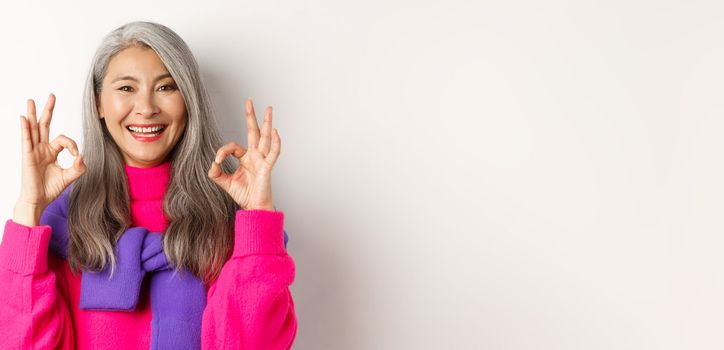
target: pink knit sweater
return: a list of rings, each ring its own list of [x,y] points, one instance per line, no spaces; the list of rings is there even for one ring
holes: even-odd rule
[[[67,261],[47,252],[52,229],[46,225],[29,227],[7,220],[0,249],[0,349],[149,349],[152,317],[147,279],[143,283],[140,297],[136,310],[131,312],[83,310],[79,308],[81,275],[73,275]],[[284,214],[280,211],[254,210],[238,210],[235,219],[235,240],[232,257],[225,263],[218,279],[207,288],[207,301],[202,320],[202,349],[290,349],[296,335],[297,323],[292,296],[289,289],[295,278],[295,263],[285,249],[282,237]],[[170,176],[170,162],[151,168],[137,168],[126,165],[131,203],[132,226],[141,226],[156,232],[163,232],[168,223],[162,211],[162,201]]]

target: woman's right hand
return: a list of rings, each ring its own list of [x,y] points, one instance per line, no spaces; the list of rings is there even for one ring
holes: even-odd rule
[[[40,121],[37,121],[35,103],[31,98],[27,102],[27,118],[20,115],[21,129],[22,155],[21,180],[21,191],[20,196],[15,206],[13,221],[28,226],[37,226],[43,211],[64,189],[82,175],[86,171],[86,166],[75,142],[71,139],[63,135],[57,136],[53,141],[49,143],[49,129],[56,97],[51,92],[42,113]],[[75,158],[72,168],[64,169],[57,163],[57,156],[64,149],[68,149]]]

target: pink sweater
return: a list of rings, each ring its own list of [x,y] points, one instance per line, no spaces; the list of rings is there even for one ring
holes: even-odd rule
[[[72,275],[67,261],[47,252],[52,231],[49,225],[29,227],[7,220],[0,251],[0,349],[149,349],[152,317],[147,278],[144,281],[136,310],[131,312],[83,310],[79,308],[81,275]],[[235,240],[232,257],[225,263],[218,279],[208,287],[201,332],[203,349],[290,349],[297,333],[297,321],[292,296],[289,289],[295,278],[295,263],[286,250],[282,238],[284,215],[282,211],[252,210],[238,210],[235,219]],[[170,178],[170,162],[151,168],[137,168],[126,165],[131,203],[132,226],[141,226],[156,232],[163,232],[168,224],[162,210],[162,199]]]

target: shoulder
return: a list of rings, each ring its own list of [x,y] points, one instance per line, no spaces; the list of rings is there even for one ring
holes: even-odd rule
[[[49,246],[49,250],[57,256],[67,259],[67,250],[69,239],[67,231],[68,204],[72,185],[66,188],[59,196],[50,203],[43,212],[40,219],[40,224],[50,226],[52,231],[51,239]]]
[[[70,185],[56,198],[52,201],[44,211],[43,215],[49,214],[56,215],[60,215],[67,218],[67,211],[70,194],[72,190],[72,185]]]

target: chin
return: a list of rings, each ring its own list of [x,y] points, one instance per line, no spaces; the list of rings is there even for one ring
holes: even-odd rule
[[[140,156],[134,155],[130,161],[126,161],[126,163],[138,163],[147,165],[150,164],[159,164],[163,162],[165,160],[164,157],[158,156],[153,157],[145,156]]]

